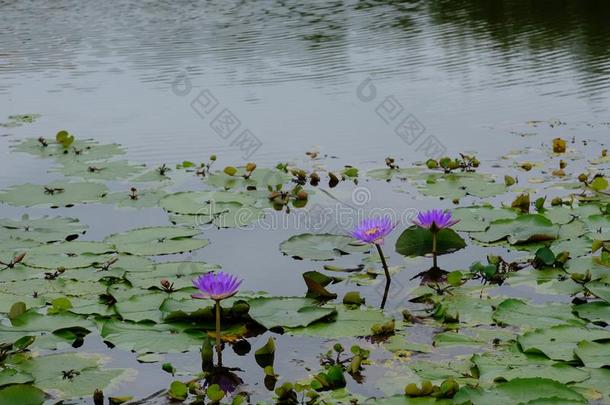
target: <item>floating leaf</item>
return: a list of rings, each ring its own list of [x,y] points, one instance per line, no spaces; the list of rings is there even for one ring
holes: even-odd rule
[[[246,167],[228,167],[222,172],[215,172],[206,177],[206,181],[210,186],[215,187],[222,188],[226,190],[237,188],[246,188],[267,189],[267,187],[275,187],[279,185],[283,185],[289,182],[291,178],[286,172],[275,169],[259,168],[252,172],[247,179],[243,177],[246,173]],[[230,169],[228,174],[226,169]]]
[[[448,199],[460,199],[468,195],[481,198],[486,198],[495,196],[503,193],[507,191],[506,185],[502,183],[497,183],[492,177],[475,173],[457,173],[453,174],[447,174],[442,176],[430,177],[427,182],[418,186],[421,191],[424,195],[441,197]]]
[[[583,325],[584,323],[571,313],[571,306],[564,304],[548,304],[540,306],[533,305],[518,299],[511,298],[500,303],[494,312],[493,319],[500,325],[505,325],[518,326],[524,328],[538,328],[566,324]]]
[[[87,161],[74,160],[63,162],[61,167],[57,170],[66,176],[82,178],[88,180],[116,180],[129,178],[143,171],[145,165],[134,165],[125,160],[115,161]]]
[[[583,396],[565,385],[553,380],[544,378],[517,378],[495,386],[487,390],[480,388],[463,387],[454,398],[454,403],[467,403],[469,400],[472,405],[507,404],[550,404],[554,403],[569,404],[585,403],[587,402]]]
[[[23,384],[17,384],[0,389],[0,404],[13,405],[11,404],[28,405],[41,405],[45,400],[45,393],[35,386]]]
[[[585,341],[580,341],[575,350],[576,356],[584,363],[586,367],[595,368],[599,368],[607,366],[610,366],[610,343],[600,343]]]
[[[91,182],[72,182],[59,181],[41,185],[28,183],[16,186],[12,186],[5,190],[0,192],[0,201],[15,206],[26,206],[49,205],[52,207],[70,207],[76,204],[83,203],[89,203],[98,201],[106,195],[107,189],[105,185]]]
[[[482,242],[488,243],[495,242],[507,239],[510,244],[516,244],[532,242],[553,240],[558,237],[559,227],[543,216],[538,214],[526,214],[520,216],[515,219],[501,219],[492,222],[487,230],[483,232],[474,232],[470,234],[472,238]]]
[[[514,210],[503,208],[496,208],[489,206],[474,206],[470,207],[463,207],[455,209],[452,213],[454,218],[461,220],[452,228],[457,231],[476,232],[485,231],[489,226],[491,222],[500,219],[514,219],[519,215]]]
[[[5,236],[9,236],[13,238],[32,240],[43,243],[65,240],[73,240],[84,234],[87,228],[85,224],[80,223],[78,219],[63,217],[43,217],[34,219],[30,219],[28,215],[24,215],[20,220],[4,219],[0,219],[0,227],[6,228],[3,231]]]
[[[353,253],[364,252],[370,250],[369,246],[361,244],[354,239],[350,237],[342,235],[326,234],[317,234],[306,233],[295,235],[280,244],[280,249],[282,253],[297,259],[306,259],[320,261],[332,260],[342,255]]]
[[[35,379],[37,386],[44,390],[52,392],[58,396],[65,399],[92,396],[95,389],[104,389],[111,386],[120,380],[124,380],[127,374],[125,369],[108,369],[100,368],[105,359],[99,355],[76,353],[60,353],[35,357],[17,364],[19,370],[31,374]]]
[[[396,242],[396,250],[398,253],[409,257],[424,256],[432,253],[432,248],[433,244],[431,231],[414,225],[407,229],[401,234]],[[437,254],[440,255],[451,253],[464,248],[466,246],[465,242],[454,230],[446,228],[439,231],[437,235]]]
[[[207,246],[208,242],[207,240],[193,238],[193,236],[198,235],[199,231],[192,228],[178,227],[169,227],[160,226],[156,227],[151,227],[135,229],[129,231],[108,236],[104,242],[114,245],[121,252],[138,255],[161,255],[185,252],[195,250]]]
[[[555,360],[569,361],[574,360],[574,352],[578,343],[584,340],[593,341],[610,339],[610,332],[603,329],[593,328],[586,328],[581,326],[563,325],[559,325],[544,329],[539,329],[526,333],[517,339],[524,352],[542,353]]]
[[[308,298],[273,297],[271,298],[258,298],[248,301],[250,307],[249,314],[252,319],[263,326],[268,329],[279,328],[294,328],[302,326],[307,326],[316,321],[326,318],[335,313],[334,308],[324,307],[320,306],[315,300]]]
[[[318,337],[332,338],[362,336],[366,336],[371,335],[371,328],[377,324],[383,324],[391,319],[384,316],[382,311],[362,306],[355,309],[349,309],[341,303],[335,306],[337,314],[333,321],[330,322],[325,320],[315,322],[306,327],[289,329],[288,333],[299,335],[320,336]]]
[[[70,161],[76,159],[83,161],[90,161],[108,158],[116,155],[120,155],[125,153],[124,149],[118,144],[101,144],[92,140],[75,140],[70,149],[65,149],[62,145],[51,139],[47,140],[38,138],[28,138],[15,145],[11,145],[11,149],[16,152],[28,153],[43,158],[54,158],[61,162]]]
[[[90,267],[96,264],[105,262],[111,258],[115,248],[111,244],[91,241],[74,241],[43,245],[30,249],[24,259],[24,263],[32,267],[38,267],[52,269],[62,267],[66,269]]]
[[[185,331],[173,326],[164,324],[154,325],[148,324],[124,322],[117,320],[107,320],[103,325],[100,332],[104,340],[111,342],[114,345],[125,350],[132,350],[138,353],[170,353],[183,352],[195,349],[199,347],[203,340],[203,333],[198,331]]]
[[[165,191],[158,189],[137,189],[136,192],[125,191],[108,194],[104,201],[106,203],[114,203],[117,207],[126,208],[143,208],[154,207],[158,205],[159,201],[167,195]]]
[[[496,351],[473,355],[471,361],[476,367],[479,375],[479,379],[482,383],[489,384],[498,381],[508,381],[518,378],[532,378],[539,377],[548,378],[565,384],[584,381],[589,378],[589,373],[580,369],[570,366],[564,363],[557,363],[541,355],[523,353],[514,346],[510,346],[506,351]]]

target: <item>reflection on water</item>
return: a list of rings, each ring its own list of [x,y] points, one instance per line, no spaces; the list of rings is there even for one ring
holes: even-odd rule
[[[380,159],[391,150],[410,160],[423,158],[375,116],[375,105],[358,102],[355,95],[359,82],[373,76],[381,94],[393,96],[450,150],[469,148],[494,155],[499,148],[511,146],[514,140],[504,139],[510,127],[534,119],[556,118],[582,122],[600,122],[610,106],[609,91],[610,48],[606,40],[610,35],[610,4],[604,1],[466,1],[454,0],[406,1],[350,0],[297,2],[293,0],[152,1],[32,0],[16,1],[0,0],[0,109],[9,113],[38,112],[46,118],[41,123],[41,133],[66,127],[104,141],[120,141],[128,146],[134,158],[154,162],[195,158],[194,151],[213,151],[234,160],[241,159],[240,152],[214,134],[189,106],[190,100],[180,99],[170,92],[172,82],[186,74],[196,88],[208,88],[264,143],[256,158],[261,162],[275,163],[279,157],[295,157],[314,146],[352,159],[352,163]],[[167,149],[167,133],[172,136],[172,147]]]
[[[603,1],[508,1],[460,0],[400,1],[361,0],[297,2],[293,0],[275,1],[116,1],[98,2],[89,0],[21,1],[0,0],[0,109],[9,113],[37,112],[43,114],[42,132],[65,127],[101,140],[124,142],[138,159],[157,162],[193,158],[193,151],[215,151],[234,160],[241,159],[240,152],[218,137],[194,113],[186,99],[179,99],[169,90],[177,78],[187,75],[197,89],[209,88],[264,144],[257,157],[261,161],[276,162],[280,155],[291,158],[315,146],[336,154],[351,155],[352,163],[381,158],[392,150],[410,160],[423,158],[375,116],[375,105],[358,102],[355,96],[359,83],[373,76],[381,94],[393,96],[450,150],[474,148],[492,157],[500,147],[512,146],[513,140],[504,139],[510,128],[532,119],[558,118],[565,121],[602,122],[609,108],[610,62],[610,3]],[[167,148],[167,134],[172,133],[172,148]]]
[[[194,75],[216,73],[224,84],[242,84],[302,80],[339,83],[350,73],[373,71],[385,77],[416,76],[430,67],[439,68],[448,75],[461,78],[464,88],[499,87],[524,84],[538,86],[553,94],[568,95],[577,94],[600,98],[608,85],[610,17],[610,3],[603,1],[508,1],[462,0],[406,1],[262,1],[256,2],[228,0],[204,2],[192,1],[103,2],[71,0],[47,1],[0,1],[2,74],[14,78],[3,82],[2,90],[7,92],[25,72],[45,71],[52,78],[54,71],[69,71],[75,78],[96,72],[128,69],[137,71],[141,81],[168,83],[180,69],[187,68]],[[571,79],[579,83],[576,89],[568,89],[561,81]]]

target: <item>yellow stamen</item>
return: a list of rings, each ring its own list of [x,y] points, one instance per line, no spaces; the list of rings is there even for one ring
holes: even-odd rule
[[[365,231],[365,234],[368,236],[374,235],[380,231],[379,227],[376,227],[369,229]]]

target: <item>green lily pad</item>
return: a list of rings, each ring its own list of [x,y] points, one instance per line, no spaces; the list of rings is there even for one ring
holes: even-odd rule
[[[424,173],[424,169],[420,167],[410,167],[406,168],[401,168],[393,169],[387,168],[375,169],[371,170],[366,173],[368,177],[379,180],[384,180],[389,181],[395,178],[401,180],[412,179],[422,175]]]
[[[241,205],[255,205],[256,199],[245,193],[239,193],[223,191],[195,191],[193,192],[182,192],[171,194],[160,200],[160,206],[167,211],[175,214],[208,216],[220,213],[227,209],[227,203],[233,204],[237,203]]]
[[[96,264],[105,262],[111,258],[115,249],[111,244],[89,241],[73,241],[42,245],[29,249],[23,262],[29,266],[51,269],[62,267],[66,269],[90,267]]]
[[[144,294],[136,294],[126,300],[121,300],[115,304],[116,312],[120,315],[122,319],[136,322],[145,321],[162,322],[163,314],[159,308],[169,296],[167,293],[161,292],[151,292]]]
[[[371,249],[369,245],[363,245],[352,238],[344,235],[326,234],[317,234],[305,233],[303,234],[295,235],[280,244],[280,251],[284,254],[300,260],[307,259],[317,261],[325,261],[332,260],[342,255],[353,253],[358,253],[367,251]]]
[[[42,297],[50,301],[55,298],[64,296],[73,297],[96,296],[105,292],[106,288],[103,284],[96,281],[81,281],[59,278],[53,280],[39,279],[33,279],[26,282],[21,281],[0,283],[0,292],[6,294],[14,294],[15,298],[14,302],[19,301],[21,297]]]
[[[564,363],[557,363],[541,355],[521,353],[516,347],[512,346],[505,351],[496,351],[473,355],[471,361],[476,367],[478,371],[480,381],[485,384],[489,384],[500,381],[508,381],[518,378],[530,378],[541,377],[551,379],[559,382],[565,384],[577,382],[581,382],[589,378],[589,373],[580,369],[570,366]]]
[[[249,314],[252,319],[263,326],[268,329],[277,328],[292,328],[308,326],[314,322],[328,317],[336,313],[335,309],[321,306],[313,299],[309,298],[273,297],[268,298],[262,297],[249,300],[248,302],[250,306]]]
[[[125,150],[118,144],[100,144],[93,140],[76,140],[67,150],[57,143],[55,139],[48,139],[44,141],[49,145],[45,147],[37,138],[28,138],[17,144],[11,146],[11,149],[16,152],[27,153],[42,158],[54,158],[61,162],[77,159],[81,161],[92,161],[109,158],[118,155],[124,154]]]
[[[452,227],[455,231],[480,232],[484,231],[489,227],[491,222],[501,219],[515,219],[519,214],[514,210],[506,208],[495,208],[491,206],[473,206],[469,207],[461,207],[452,211],[453,217],[461,221]]]
[[[23,124],[34,123],[37,119],[41,117],[41,114],[32,113],[34,114],[17,114],[8,116],[8,122],[0,123],[0,127],[9,128],[13,128],[22,126]]]
[[[16,384],[0,389],[0,404],[13,405],[11,404],[28,405],[39,405],[43,404],[45,400],[45,396],[44,392],[35,386],[24,384]]]
[[[53,333],[61,340],[71,343],[79,334],[83,336],[87,334],[96,327],[93,323],[77,315],[68,313],[61,313],[53,315],[42,315],[32,310],[29,310],[11,321],[13,325],[0,325],[0,342],[13,342],[22,337],[27,336],[44,336]],[[33,346],[38,346],[39,340],[34,342]]]
[[[206,181],[210,186],[220,188],[227,190],[235,188],[239,188],[254,187],[258,189],[265,189],[269,186],[274,187],[278,185],[283,185],[287,183],[291,180],[291,176],[284,172],[276,169],[258,168],[254,171],[248,179],[242,178],[245,171],[245,167],[238,167],[235,175],[231,176],[227,175],[224,171],[215,172],[206,177]]]
[[[127,374],[125,369],[107,369],[101,368],[105,358],[99,355],[76,353],[60,353],[34,357],[19,363],[17,367],[22,371],[30,374],[35,378],[36,386],[61,398],[77,398],[85,396],[92,396],[95,389],[108,389],[122,380],[124,381]]]
[[[552,359],[557,360],[569,361],[574,360],[574,352],[578,343],[584,340],[590,341],[605,340],[610,339],[610,332],[603,329],[595,328],[586,328],[581,326],[563,325],[559,325],[544,329],[539,329],[528,332],[518,338],[519,343],[524,352],[542,353]]]
[[[165,279],[174,284],[172,289],[176,290],[189,287],[193,287],[192,280],[202,274],[220,269],[220,266],[203,262],[181,261],[179,262],[169,262],[157,263],[152,271],[148,272],[143,272],[131,273],[126,276],[133,286],[144,289],[149,289],[153,287],[160,288],[160,280]]]
[[[131,254],[148,256],[153,255],[161,255],[185,252],[202,248],[208,245],[207,240],[193,238],[193,236],[198,235],[199,231],[193,228],[177,227],[169,227],[160,226],[156,227],[151,227],[135,229],[125,232],[111,235],[105,238],[105,242],[114,245],[118,251]]]
[[[164,324],[152,324],[136,323],[126,322],[112,319],[104,322],[100,332],[105,341],[107,341],[120,348],[126,350],[131,350],[137,353],[176,353],[189,351],[200,347],[203,340],[203,332],[184,331],[175,326]]]
[[[583,220],[587,225],[590,232],[589,236],[593,239],[606,241],[610,240],[610,215],[593,215],[586,218],[583,218]]]
[[[487,230],[483,232],[474,232],[470,234],[473,239],[486,243],[497,242],[506,239],[512,245],[524,243],[555,240],[558,236],[559,231],[559,227],[543,216],[538,214],[528,214],[519,216],[515,219],[501,219],[492,222]]]
[[[105,203],[114,203],[117,207],[124,208],[143,208],[156,207],[161,199],[168,195],[165,191],[158,189],[138,189],[135,195],[129,191],[110,193],[104,200]]]
[[[0,219],[0,227],[6,228],[3,231],[3,237],[8,236],[12,238],[31,240],[38,242],[45,243],[66,240],[73,240],[84,234],[87,228],[85,224],[80,223],[78,219],[63,217],[44,217],[32,219],[26,214],[20,220],[4,219]]]
[[[238,203],[219,203],[215,205],[214,212],[209,214],[204,212],[196,215],[188,215],[176,214],[170,216],[170,221],[177,225],[197,227],[213,226],[217,228],[237,228],[246,226],[254,223],[264,217],[264,210],[251,206]]]
[[[542,404],[547,403],[566,404],[587,403],[586,399],[577,392],[563,384],[553,380],[545,378],[516,378],[512,380],[495,386],[487,390],[480,388],[463,387],[454,398],[454,403],[467,403],[469,400],[472,405],[507,404]]]
[[[598,368],[610,366],[610,343],[600,343],[585,341],[578,342],[575,352],[576,356],[584,363],[586,367],[593,368]]]
[[[18,370],[11,368],[3,368],[0,372],[0,387],[3,387],[7,385],[32,383],[34,380],[33,376],[27,373],[21,372]],[[0,403],[4,403],[1,401],[0,399]]]
[[[110,180],[127,179],[143,171],[145,167],[144,165],[134,165],[125,160],[113,161],[81,161],[77,159],[63,162],[61,167],[56,170],[69,177],[78,177],[87,180]]]
[[[506,325],[517,326],[523,328],[538,328],[565,324],[584,325],[583,321],[572,314],[570,305],[564,304],[548,304],[539,306],[530,304],[518,299],[511,298],[504,301],[498,305],[493,315],[493,319],[500,325]]]
[[[398,253],[408,257],[414,257],[432,254],[433,248],[433,235],[431,231],[414,225],[404,231],[399,237],[396,242],[396,250]],[[451,229],[441,229],[437,234],[437,254],[440,255],[451,253],[466,247],[466,243],[456,232]]]
[[[90,182],[75,182],[58,181],[45,184],[34,184],[28,183],[20,185],[12,186],[5,190],[0,192],[0,201],[15,206],[23,206],[27,207],[41,205],[49,205],[52,207],[70,207],[76,204],[97,202],[107,194],[107,187],[102,184]]]
[[[606,302],[600,301],[595,301],[593,302],[588,302],[584,304],[577,305],[573,307],[575,313],[581,318],[587,320],[591,322],[602,322],[610,325],[610,304]]]
[[[586,284],[587,290],[599,298],[610,304],[610,284],[602,282],[591,282]]]
[[[390,320],[384,315],[382,311],[363,306],[356,309],[349,309],[341,304],[334,306],[337,313],[333,321],[322,320],[313,323],[306,327],[288,329],[288,333],[296,335],[301,335],[316,336],[326,338],[365,336],[371,335],[371,329],[374,325],[383,324]],[[330,305],[329,308],[334,308]]]
[[[592,280],[610,280],[610,266],[607,266],[600,261],[599,257],[591,256],[584,256],[582,257],[576,257],[567,261],[565,265],[566,270],[571,274],[576,273],[584,274],[590,271]]]
[[[468,195],[481,198],[486,198],[495,196],[503,193],[507,191],[505,184],[496,182],[491,176],[475,173],[457,173],[453,174],[448,174],[440,176],[430,177],[425,183],[418,186],[423,195],[440,197],[448,199],[459,199]]]

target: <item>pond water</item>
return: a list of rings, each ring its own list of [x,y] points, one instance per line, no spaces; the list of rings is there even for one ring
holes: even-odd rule
[[[304,214],[267,211],[263,222],[244,228],[217,229],[206,225],[202,235],[211,243],[203,249],[155,257],[157,261],[187,260],[214,263],[244,279],[244,290],[265,291],[272,296],[304,296],[303,272],[323,269],[324,263],[351,268],[363,264],[382,271],[375,259],[367,261],[358,253],[327,262],[295,260],[277,247],[293,235],[309,232],[346,233],[360,218],[381,207],[395,214],[401,225],[386,242],[385,252],[391,265],[403,269],[395,274],[385,310],[398,320],[403,308],[420,308],[407,300],[420,281],[411,277],[430,266],[428,258],[405,259],[393,251],[396,239],[420,209],[456,207],[451,193],[428,192],[396,180],[387,183],[364,173],[384,166],[384,158],[393,156],[401,168],[439,156],[473,152],[481,162],[481,172],[495,175],[499,184],[509,171],[525,185],[509,192],[462,196],[459,206],[485,203],[509,205],[520,191],[565,196],[565,190],[548,189],[550,165],[558,166],[558,155],[550,156],[552,138],[560,137],[570,141],[569,174],[576,177],[607,146],[610,129],[610,4],[603,1],[374,1],[140,1],[0,1],[0,121],[6,121],[0,128],[0,189],[27,182],[39,184],[65,177],[52,160],[10,151],[26,138],[52,138],[63,128],[80,140],[91,138],[102,144],[120,143],[128,160],[154,168],[166,163],[176,174],[164,192],[215,188],[174,167],[184,161],[202,162],[215,153],[214,170],[251,161],[265,169],[283,162],[310,169],[341,171],[348,164],[360,169],[358,185],[348,180],[334,187],[313,188]],[[116,233],[142,227],[171,225],[169,214],[159,206],[131,210],[100,202],[67,208],[1,204],[1,217],[59,215],[77,218],[89,228],[79,240],[98,241]],[[106,366],[137,369],[133,382],[116,385],[109,393],[143,398],[169,386],[174,379],[187,380],[200,368],[198,352],[167,354],[162,362],[170,362],[182,373],[174,377],[162,371],[159,363],[138,363],[135,355],[119,348],[109,350],[95,331],[78,350],[111,356]],[[267,331],[248,340],[256,350],[273,335],[277,343],[275,371],[287,382],[319,372],[319,356],[337,340],[322,337],[278,335]],[[348,390],[364,397],[398,394],[409,381],[400,380],[401,367],[384,367],[390,357],[372,339],[341,338],[347,346],[355,342],[374,351],[362,384],[348,378]],[[512,261],[525,253],[503,245],[484,247],[470,243],[466,249],[440,258],[442,268],[463,269],[493,253]],[[254,400],[268,400],[274,395],[263,386],[263,373],[253,359],[253,351],[243,357],[226,348],[225,363],[245,370],[241,375]],[[509,285],[495,288],[490,294],[527,299],[539,305],[550,301],[570,304],[571,296],[563,291],[540,292],[531,285]],[[341,297],[348,291],[359,290],[369,306],[378,307],[384,288],[379,276],[374,285],[359,286],[354,279],[327,287]],[[440,325],[427,324],[408,328],[410,341],[429,344]],[[418,359],[446,359],[481,349],[472,345],[416,355]],[[41,114],[31,123],[13,125],[8,115]],[[126,192],[130,181],[110,179],[109,189]],[[525,160],[545,163],[526,173],[517,167]],[[320,152],[315,160],[304,154],[310,151]],[[347,273],[325,273],[344,278]]]

